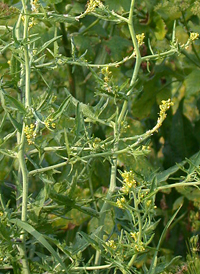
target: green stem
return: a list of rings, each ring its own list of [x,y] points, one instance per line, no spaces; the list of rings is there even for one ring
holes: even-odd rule
[[[141,57],[141,62],[148,61],[152,59],[154,60],[167,57],[172,55],[178,52],[179,51],[175,48],[173,48],[169,50],[168,51],[152,55],[149,55]]]
[[[23,192],[22,195],[22,207],[21,220],[25,222],[27,221],[27,208],[28,188],[28,175],[25,160],[24,156],[24,152],[25,136],[23,132],[22,131],[21,138],[21,143],[19,147],[18,155],[18,159],[21,173],[22,181]],[[19,246],[20,255],[22,256],[22,261],[21,259],[22,264],[23,274],[30,274],[27,258],[26,253],[26,249],[25,245],[26,239],[25,240],[26,235],[23,230],[20,239],[21,239],[21,243]]]
[[[86,271],[95,270],[106,269],[110,268],[112,264],[108,264],[108,265],[97,266],[87,267],[73,267],[72,269],[73,271],[88,270]]]
[[[25,107],[27,107],[29,108],[31,104],[30,93],[30,60],[29,56],[28,39],[28,35],[29,17],[27,7],[25,0],[22,0],[23,9],[24,15],[24,30],[23,39],[25,44],[24,45],[24,50],[25,68]]]
[[[138,245],[141,241],[142,233],[142,222],[140,213],[138,209],[138,200],[135,193],[133,194],[134,196],[134,205],[136,212],[138,220],[138,227],[139,233],[138,237],[137,241],[138,239]],[[136,258],[137,258],[137,254],[134,254],[128,264],[129,269],[133,264]]]
[[[187,187],[191,186],[200,185],[200,182],[183,182],[179,183],[171,184],[167,185],[158,187],[156,191],[157,191],[157,192],[161,190],[168,189],[176,187],[182,187],[186,186]]]
[[[23,122],[22,132],[17,134],[17,138],[19,146],[18,155],[19,166],[18,177],[21,182],[22,179],[22,190],[23,188],[22,197],[22,207],[21,220],[25,222],[27,221],[27,213],[28,191],[28,173],[25,160],[25,153],[24,149],[25,143],[25,135],[24,131],[25,123]],[[23,37],[24,45],[23,52],[25,63],[22,69],[23,73],[25,72],[25,78],[26,79],[22,78],[20,83],[22,90],[25,84],[24,92],[25,94],[25,107],[29,108],[31,103],[30,96],[30,64],[28,48],[28,32],[29,16],[27,13],[27,8],[25,0],[22,0],[23,11],[24,15],[24,30]],[[22,231],[20,236],[21,242],[19,245],[19,251],[22,258],[21,260],[22,266],[22,274],[30,274],[30,272],[26,252],[26,235],[25,231]],[[18,22],[19,24],[17,33],[19,37],[19,28],[21,20],[21,14]],[[22,116],[17,118],[22,121]],[[24,77],[22,73],[21,76]]]
[[[108,202],[111,198],[114,191],[115,191],[116,185],[116,180],[117,162],[117,154],[113,153],[113,155],[111,159],[111,167],[110,184],[109,189],[106,198],[106,200],[103,205],[100,212],[99,227],[103,227],[102,228],[100,236],[101,240],[103,237],[103,232],[104,232],[103,228],[106,215],[107,211],[108,210],[110,206]],[[95,258],[95,265],[100,264],[101,258],[100,253],[101,252],[97,250]],[[115,152],[118,148],[118,141],[117,139],[114,145],[114,150]],[[115,139],[117,136],[116,127],[115,129],[114,127],[114,133]]]
[[[133,13],[135,0],[132,0],[130,10],[128,21],[128,25],[130,33],[134,48],[134,53],[136,56],[136,60],[134,69],[132,77],[130,84],[130,86],[134,86],[132,85],[136,82],[140,66],[142,61],[136,36],[133,24]],[[118,123],[119,127],[124,118],[127,110],[128,105],[128,101],[124,101],[121,112],[118,119]],[[130,95],[130,94],[132,90],[130,90],[127,94],[127,96]]]

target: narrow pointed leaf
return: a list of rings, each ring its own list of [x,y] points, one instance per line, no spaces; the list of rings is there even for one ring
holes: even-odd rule
[[[10,103],[15,106],[18,110],[20,112],[24,114],[26,114],[26,110],[23,105],[23,104],[13,97],[7,94],[4,94],[4,95],[9,102]]]
[[[64,263],[63,262],[61,258],[58,254],[53,248],[47,241],[42,234],[37,231],[36,229],[29,224],[18,219],[11,219],[10,222],[15,224],[30,234],[41,244],[49,251],[52,255],[60,264],[66,272],[67,273],[68,273]]]
[[[41,53],[44,49],[46,49],[49,45],[62,37],[62,35],[55,37],[45,43],[44,44],[37,53],[37,55]]]
[[[59,118],[66,109],[68,106],[70,102],[70,96],[68,96],[59,107],[57,111],[52,115],[51,116],[52,119],[55,120]]]
[[[152,260],[150,268],[148,273],[150,274],[154,274],[156,273],[156,269],[158,257],[157,258],[158,252],[160,249],[161,244],[165,236],[167,231],[171,224],[174,220],[180,209],[181,209],[182,205],[176,210],[176,211],[168,222],[163,231],[159,240],[156,250],[154,254],[153,260]]]
[[[21,133],[22,131],[22,125],[15,120],[10,113],[6,114],[8,115],[8,117],[15,128],[16,130],[17,128],[17,131]]]

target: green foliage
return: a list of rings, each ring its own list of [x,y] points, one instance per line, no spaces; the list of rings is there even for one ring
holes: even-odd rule
[[[0,103],[0,273],[99,273],[124,273],[150,274],[179,272],[194,273],[198,267],[198,255],[195,249],[198,245],[198,239],[193,237],[199,230],[199,202],[200,166],[199,74],[200,60],[199,49],[199,1],[141,1],[81,0],[13,1],[7,0],[0,4],[0,64],[1,68]],[[189,253],[186,248],[186,242],[190,237],[193,250]]]

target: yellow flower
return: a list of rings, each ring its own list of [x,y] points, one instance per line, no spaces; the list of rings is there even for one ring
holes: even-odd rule
[[[114,241],[115,240],[108,240],[110,241],[106,242],[106,244],[109,248],[110,247],[115,250],[117,247]]]
[[[87,8],[85,12],[85,13],[89,13],[94,11],[96,7],[102,8],[103,7],[103,3],[99,0],[91,0],[87,2]]]
[[[132,171],[127,172],[126,170],[123,174],[122,172],[122,176],[123,178],[125,183],[122,188],[121,190],[126,194],[128,194],[131,188],[136,186],[136,183],[137,185],[135,178],[134,180],[134,175]]]
[[[145,43],[143,41],[145,37],[145,34],[143,33],[141,34],[136,35],[136,38],[138,42],[138,45],[140,46]]]
[[[199,38],[199,34],[194,32],[191,32],[190,34],[190,38],[188,38],[192,41],[193,41]]]
[[[118,199],[120,198],[117,199],[116,203],[119,208],[124,208],[124,204],[126,200],[125,197],[121,197],[123,198]]]
[[[35,126],[34,124],[30,124],[30,126],[26,125],[24,129],[24,133],[25,133],[28,144],[30,145],[34,143],[34,140],[36,136],[36,134],[35,129],[34,131]]]

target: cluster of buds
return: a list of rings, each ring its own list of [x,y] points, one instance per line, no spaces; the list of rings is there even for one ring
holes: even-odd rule
[[[124,205],[126,201],[125,197],[121,197],[123,198],[118,198],[116,202],[117,206],[118,207],[122,209],[124,208]]]
[[[121,132],[125,132],[124,133],[128,130],[126,129],[130,129],[130,125],[127,124],[127,122],[123,121],[121,123]]]
[[[115,244],[114,240],[108,240],[110,241],[106,242],[106,246],[110,247],[111,249],[116,250],[117,248],[116,244]]]
[[[143,45],[144,43],[145,34],[143,33],[141,34],[137,34],[136,37],[137,41],[139,46]]]
[[[104,67],[101,71],[102,75],[103,73],[104,79],[103,77],[104,83],[102,88],[108,92],[111,93],[109,92],[113,92],[113,89],[111,83],[112,85],[112,74],[110,70],[109,72],[109,67]]]
[[[94,149],[96,149],[100,148],[100,144],[101,140],[100,138],[96,137],[93,142],[92,145]]]
[[[166,100],[168,101],[162,100],[161,103],[163,103],[159,106],[160,110],[159,117],[157,122],[158,124],[165,119],[167,115],[166,112],[170,107],[174,105],[173,101],[172,103],[170,99]]]
[[[135,244],[135,248],[138,252],[142,252],[145,251],[144,243],[141,241],[137,244]]]
[[[160,110],[159,116],[157,122],[157,123],[153,129],[150,131],[154,132],[158,130],[161,126],[167,115],[166,112],[170,107],[174,105],[174,104],[169,98],[167,101],[163,100],[160,102],[163,103],[159,106]]]
[[[127,172],[126,170],[123,174],[122,172],[122,177],[124,181],[124,184],[122,188],[121,189],[122,192],[126,194],[128,194],[131,189],[132,188],[136,187],[136,183],[137,185],[135,178],[134,180],[134,175],[132,171]]]
[[[87,8],[85,12],[85,13],[89,13],[94,11],[96,8],[97,7],[102,8],[104,7],[103,3],[99,0],[89,0],[87,3]]]
[[[34,124],[30,124],[30,126],[26,125],[24,129],[24,132],[26,136],[27,141],[29,145],[34,144],[34,140],[36,136],[35,127],[35,125]]]
[[[51,130],[51,129],[55,129],[56,128],[56,124],[54,123],[52,118],[47,118],[44,122],[44,123],[46,127],[47,128]]]
[[[139,232],[131,232],[130,235],[134,240],[136,243],[137,244],[134,244],[135,249],[139,252],[141,252],[145,251],[144,243],[140,240],[138,240],[139,234]]]

